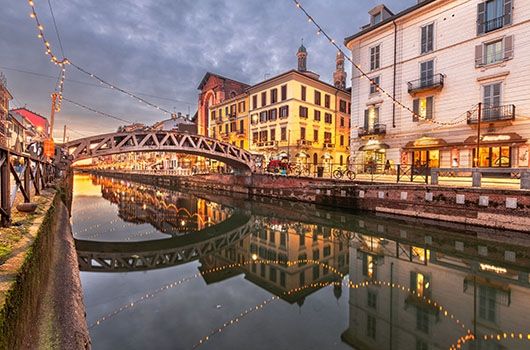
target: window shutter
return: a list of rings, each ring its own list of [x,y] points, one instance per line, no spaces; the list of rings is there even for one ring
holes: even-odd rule
[[[508,25],[512,24],[512,0],[504,0],[504,25]]]
[[[369,120],[369,109],[366,109],[364,112],[364,129],[367,130],[368,130]]]
[[[431,96],[426,98],[426,119],[432,119],[433,117],[433,97]]]
[[[288,117],[289,115],[289,105],[285,106],[285,117]]]
[[[428,30],[427,45],[427,49],[428,51],[432,51],[434,48],[433,41],[434,43],[434,24],[432,24],[428,26]]]
[[[483,45],[481,44],[475,46],[475,67],[479,67],[483,65]]]
[[[425,26],[421,28],[421,53],[425,53],[428,51],[427,48],[427,26]]]
[[[380,108],[378,107],[376,108],[374,108],[375,117],[374,120],[374,125],[380,124],[379,123],[379,114]]]
[[[414,99],[413,102],[413,113],[414,111],[413,117],[413,121],[415,122],[419,121],[419,116],[418,118],[419,110],[419,99]]]
[[[514,50],[513,43],[513,35],[509,35],[511,36],[506,36],[504,39],[504,58],[505,60],[512,59],[513,57],[513,48]]]
[[[486,3],[482,2],[477,5],[477,35],[483,34],[485,31],[485,13]]]

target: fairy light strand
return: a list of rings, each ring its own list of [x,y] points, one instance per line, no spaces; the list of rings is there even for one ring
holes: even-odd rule
[[[414,117],[426,122],[446,126],[456,125],[465,122],[465,119],[452,122],[442,122],[430,119],[420,115],[412,109],[401,102],[380,86],[377,82],[370,78],[366,72],[350,58],[350,55],[345,52],[336,42],[315,20],[301,4],[298,0],[293,0],[297,8],[301,10],[307,18],[309,23],[312,23],[317,29],[317,35],[323,35],[338,51],[342,53],[347,60],[352,64],[362,77],[368,79],[376,88],[380,92],[386,96],[395,104],[411,113]]]

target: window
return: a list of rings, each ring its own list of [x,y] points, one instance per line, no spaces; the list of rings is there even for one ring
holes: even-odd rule
[[[243,102],[240,102],[238,107],[239,109],[239,111],[240,113],[245,112],[246,108],[246,104],[245,101],[241,101]]]
[[[213,110],[211,112],[211,120],[215,120],[216,116],[216,112],[217,111]]]
[[[302,85],[301,88],[301,100],[306,101],[306,87]]]
[[[318,265],[314,265],[316,266],[313,266],[312,270],[313,280],[317,280],[320,276],[320,267]]]
[[[258,119],[258,114],[252,114],[251,119],[251,123],[254,125],[258,123],[259,117]]]
[[[325,106],[326,108],[330,108],[331,103],[330,102],[330,95],[326,94],[325,97]]]
[[[330,255],[331,253],[331,247],[329,246],[325,246],[323,249],[323,256],[326,257]],[[326,138],[326,135],[325,137],[327,142],[330,142],[331,140],[331,135],[329,132],[329,135],[327,137],[329,137],[329,139]]]
[[[367,336],[375,340],[376,338],[376,319],[375,317],[371,315],[367,315]]]
[[[346,113],[347,111],[347,102],[344,100],[340,100],[339,105],[339,111],[342,113]]]
[[[227,105],[225,108],[225,116],[229,117],[229,108]]]
[[[242,118],[239,122],[239,132],[243,133],[244,131],[244,121]]]
[[[340,146],[344,146],[344,135],[340,135],[340,139],[339,137],[340,141]]]
[[[314,260],[318,261],[320,258],[320,252],[318,248],[316,249],[314,249],[312,254],[313,260]]]
[[[321,105],[321,93],[319,91],[315,90],[314,93],[314,103],[317,105]]]
[[[308,108],[306,107],[300,106],[299,109],[299,116],[302,118],[307,118],[308,116]]]
[[[235,132],[236,130],[236,122],[234,121],[235,122],[231,122],[230,125],[230,132]]]
[[[421,53],[424,54],[433,51],[434,32],[434,24],[431,23],[431,24],[421,27]]]
[[[416,350],[429,350],[428,344],[424,341],[418,338],[416,340]]]
[[[222,120],[223,112],[222,108],[221,107],[218,111],[219,117],[220,122]]]
[[[286,285],[286,275],[284,271],[280,271],[280,285],[283,287],[287,286]]]
[[[345,125],[345,121],[344,117],[341,116],[340,119],[340,127],[344,127]]]
[[[269,120],[273,121],[277,119],[277,109],[275,108],[270,110],[269,111]]]
[[[306,138],[306,131],[305,127],[301,127],[300,130],[300,138],[301,140],[305,140]]]
[[[232,117],[236,116],[236,104],[232,104],[230,107],[230,114]]]
[[[411,272],[410,275],[410,290],[422,297],[425,296],[430,296],[430,280],[429,276],[423,274],[418,272]]]
[[[252,108],[254,109],[258,108],[257,105],[257,95],[253,95],[252,98]]]
[[[289,113],[289,106],[283,106],[279,108],[280,114],[279,116],[281,120],[288,117]]]
[[[424,87],[430,86],[433,84],[434,72],[434,63],[433,59],[428,61],[422,62],[420,65],[420,74],[421,86]]]
[[[266,92],[262,92],[261,95],[261,105],[262,107],[266,105],[267,101],[267,94]]]
[[[270,139],[271,141],[275,141],[276,139],[276,129],[272,128],[270,131]]]
[[[244,140],[240,140],[240,146],[239,147],[243,149],[244,147]]]
[[[480,67],[484,65],[493,64],[506,60],[510,60],[513,56],[514,49],[513,40],[513,35],[505,36],[504,38],[480,44],[475,47],[475,66]]]
[[[287,85],[282,85],[281,88],[281,100],[283,101],[287,99]]]
[[[324,143],[328,144],[332,142],[331,141],[332,136],[331,132],[324,132]],[[324,252],[324,257],[327,256]]]
[[[252,137],[252,141],[253,143],[257,143],[258,141],[258,132],[253,132]]]
[[[316,121],[320,121],[321,119],[321,113],[320,111],[315,109],[314,112],[314,120]]]
[[[268,112],[266,111],[262,111],[261,113],[260,111],[260,115],[259,119],[261,123],[267,122],[268,114]]]
[[[370,86],[370,94],[374,94],[379,92],[379,90],[378,86],[380,86],[380,76],[376,76],[371,79]]]
[[[304,286],[305,284],[305,271],[301,271],[303,272],[300,272],[299,279],[300,286]]]
[[[281,141],[287,141],[287,132],[286,127],[281,127]]]
[[[324,119],[325,123],[330,124],[332,124],[332,114],[330,113],[325,113],[325,117]]]
[[[262,142],[267,142],[268,140],[268,134],[267,130],[264,130],[259,132],[259,141]]]
[[[270,267],[270,273],[269,277],[270,281],[276,283],[277,279],[277,271],[274,267]]]
[[[422,308],[418,306],[416,309],[416,329],[423,332],[428,334],[429,332],[429,315],[427,311]]]
[[[478,14],[477,17],[477,33],[478,35],[498,29],[510,24],[512,20],[512,0],[488,0],[478,4],[477,9]]]
[[[318,130],[315,129],[314,131],[313,140],[314,142],[318,142]]]
[[[382,20],[382,11],[381,11],[372,15],[372,25],[380,23]]]
[[[277,89],[275,88],[270,91],[271,97],[271,104],[277,102]]]
[[[484,47],[485,54],[484,61],[485,64],[491,64],[502,61],[503,59],[503,53],[502,40],[497,40],[497,41],[485,44]]]
[[[496,83],[483,86],[483,102],[485,109],[493,107],[497,107],[501,105],[501,83]],[[484,115],[484,119],[487,119],[488,115]],[[488,113],[488,110],[484,111]]]
[[[378,45],[376,46],[371,48],[370,51],[370,69],[372,70],[379,69],[380,67],[380,45]]]
[[[367,306],[373,309],[377,309],[377,293],[371,290],[367,290]]]
[[[413,110],[414,112],[413,121],[418,121],[421,119],[433,119],[433,105],[434,99],[433,95],[428,97],[424,97],[418,98],[413,100]]]
[[[496,322],[496,291],[494,288],[486,286],[478,286],[479,302],[479,317],[483,320],[491,322]]]

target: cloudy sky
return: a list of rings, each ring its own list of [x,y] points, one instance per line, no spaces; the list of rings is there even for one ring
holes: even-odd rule
[[[334,68],[334,49],[320,36],[316,36],[314,28],[290,0],[125,0],[119,1],[97,0],[50,0],[55,16],[65,54],[71,61],[87,70],[168,110],[195,114],[197,102],[197,87],[205,72],[211,71],[251,84],[295,67],[296,63],[295,53],[302,37],[309,53],[308,68],[320,74],[323,80],[330,82]],[[2,19],[0,23],[0,69],[7,77],[9,90],[15,97],[10,107],[26,106],[30,109],[45,116],[49,115],[50,99],[59,71],[57,67],[50,63],[38,38],[35,22],[29,17],[30,9],[26,1],[0,0]],[[150,124],[167,117],[156,110],[108,88],[68,66],[64,96],[74,101],[127,120]],[[301,2],[318,22],[339,42],[345,37],[358,31],[360,26],[368,22],[368,10],[381,2],[377,0],[306,0]],[[62,110],[56,117],[56,137],[62,137],[63,124],[68,124],[70,138],[112,131],[123,123],[82,109],[65,101]],[[55,52],[61,55],[47,0],[34,0],[38,16],[44,26],[44,31]],[[386,0],[387,4],[395,13],[413,4],[415,0]]]

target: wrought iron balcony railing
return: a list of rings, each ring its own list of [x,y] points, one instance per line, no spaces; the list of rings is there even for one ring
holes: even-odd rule
[[[374,125],[367,127],[369,128],[360,127],[358,131],[358,135],[359,137],[373,135],[382,135],[386,134],[386,124],[374,124]]]
[[[492,106],[486,106],[482,107],[481,116],[481,123],[489,123],[501,121],[510,121],[515,119],[515,105],[511,104],[512,105]],[[469,111],[467,115],[467,124],[478,124],[478,111]]]
[[[257,147],[272,148],[278,147],[277,146],[277,141],[260,141],[262,142],[257,142],[256,145]]]
[[[408,82],[408,93],[415,93],[427,90],[432,90],[439,89],[443,88],[444,84],[444,74],[437,74],[428,77]]]
[[[486,21],[485,20],[482,24],[486,33],[503,27],[505,22],[505,17],[503,16],[499,16],[499,17]]]
[[[309,140],[301,139],[297,141],[298,146],[309,147],[311,147],[313,145],[313,141]]]

